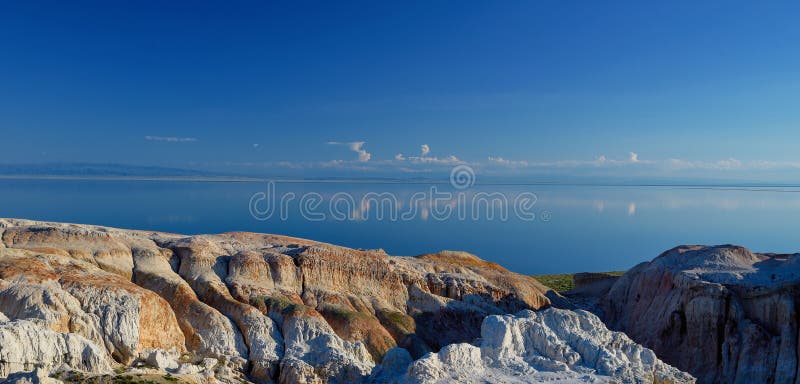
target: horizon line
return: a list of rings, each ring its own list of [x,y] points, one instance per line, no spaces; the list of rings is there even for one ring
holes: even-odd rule
[[[131,181],[154,182],[206,182],[229,183],[258,183],[269,182],[291,184],[349,184],[421,184],[444,185],[450,184],[449,180],[425,179],[367,178],[271,178],[216,176],[156,176],[90,175],[4,175],[0,174],[0,180],[41,180],[64,181]],[[800,184],[790,183],[734,182],[727,183],[723,182],[708,183],[664,182],[580,182],[558,181],[499,181],[477,182],[473,186],[562,186],[585,187],[664,187],[696,189],[759,191],[784,192],[800,192],[800,190],[781,190],[777,188],[800,188]]]

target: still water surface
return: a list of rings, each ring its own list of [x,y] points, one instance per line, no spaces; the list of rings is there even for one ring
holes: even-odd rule
[[[290,235],[359,248],[382,248],[393,255],[414,255],[444,249],[465,250],[518,272],[530,274],[627,269],[679,244],[739,244],[756,251],[788,253],[800,251],[800,188],[725,188],[496,185],[475,186],[466,191],[452,189],[447,185],[344,183],[277,183],[273,192],[265,183],[249,182],[120,181],[76,180],[0,180],[0,216],[82,223],[193,234],[240,230]],[[270,218],[251,214],[251,201],[261,211],[266,210],[264,196],[286,197],[283,219],[278,208]],[[302,196],[320,200],[315,209],[301,208]],[[515,198],[535,196],[522,208],[515,209]],[[372,192],[385,200],[363,201]],[[507,220],[501,220],[503,206],[508,210]],[[439,200],[430,201],[434,188]],[[391,205],[385,199],[388,195],[395,199]],[[450,193],[450,200],[437,195]],[[486,198],[475,200],[476,193]],[[392,221],[392,209],[398,216]],[[338,213],[346,212],[344,220]]]

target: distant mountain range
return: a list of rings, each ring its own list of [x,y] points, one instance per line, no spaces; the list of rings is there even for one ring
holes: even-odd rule
[[[42,163],[40,164],[0,164],[0,175],[15,176],[125,176],[130,177],[134,176],[159,177],[194,176],[213,176],[214,174],[207,172],[187,169],[151,166],[126,165],[122,164],[76,163]]]

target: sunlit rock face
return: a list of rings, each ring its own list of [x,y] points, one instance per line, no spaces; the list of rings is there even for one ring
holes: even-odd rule
[[[232,233],[194,236],[0,218],[0,326],[2,335],[17,344],[0,343],[0,357],[20,352],[18,345],[41,342],[31,338],[31,326],[43,330],[37,335],[53,342],[53,351],[23,349],[24,361],[4,365],[1,375],[45,365],[48,369],[108,373],[111,368],[156,364],[162,368],[219,381],[338,383],[368,381],[376,369],[385,373],[397,371],[404,353],[391,352],[388,366],[378,365],[392,348],[403,347],[412,359],[454,343],[472,342],[480,335],[481,324],[486,316],[548,307],[547,289],[532,278],[507,271],[501,267],[462,252],[445,252],[417,257],[392,257],[380,251],[357,250],[295,238],[251,233]]]
[[[111,370],[111,365],[106,352],[99,346],[77,334],[56,332],[49,329],[41,322],[33,320],[11,320],[0,318],[0,378],[8,376],[12,373],[28,371],[38,368],[58,369],[65,368],[93,372],[107,372]]]
[[[696,246],[681,246],[666,252],[650,262],[641,264],[626,273],[614,284],[602,300],[601,314],[610,328],[626,332],[634,340],[653,350],[666,362],[695,375],[700,383],[794,383],[798,381],[798,289],[800,285],[800,255],[757,254],[741,247],[727,245],[714,247]]]
[[[87,262],[59,255],[14,249],[0,249],[0,311],[11,320],[33,320],[54,332],[78,334],[104,348],[116,361],[129,364],[145,349],[151,348],[184,350],[184,337],[178,326],[174,313],[166,301],[151,291],[144,289],[117,275],[106,272]]]
[[[484,320],[480,340],[474,344],[454,344],[413,363],[399,382],[416,383],[521,383],[544,382],[571,383],[694,383],[694,378],[660,361],[654,352],[635,343],[622,333],[609,331],[596,316],[588,312],[551,308],[539,312],[523,311],[515,315],[489,316]]]

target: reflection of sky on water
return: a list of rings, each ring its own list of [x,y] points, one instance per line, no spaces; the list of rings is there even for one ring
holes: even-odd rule
[[[288,220],[256,221],[249,214],[248,203],[252,194],[264,190],[264,186],[256,183],[216,183],[0,180],[0,216],[89,223],[129,228],[158,230],[190,234],[239,230],[285,234],[361,248],[383,248],[392,254],[411,255],[443,249],[464,249],[523,273],[536,273],[623,269],[657,256],[660,252],[679,244],[709,244],[736,243],[758,251],[796,252],[797,217],[800,212],[800,192],[768,190],[704,189],[658,187],[479,186],[465,192],[464,198],[443,199],[435,202],[413,200],[414,193],[431,191],[427,185],[367,184],[278,184],[276,194],[318,192],[326,202],[337,193],[344,192],[354,197],[355,204],[350,209],[352,220],[309,221],[290,209]],[[508,221],[488,220],[484,214],[477,220],[461,220],[454,214],[447,220],[439,220],[437,215],[446,207],[456,212],[465,204],[469,212],[472,197],[481,192],[498,192],[507,198],[507,203],[491,202],[495,209],[510,203],[521,193],[534,193],[538,199],[532,209],[538,216],[546,213],[549,220],[518,220],[510,206]],[[411,220],[376,220],[378,210],[387,208],[360,199],[369,192],[387,192],[396,197],[393,208],[400,214],[417,208]],[[439,192],[458,192],[439,185]]]

